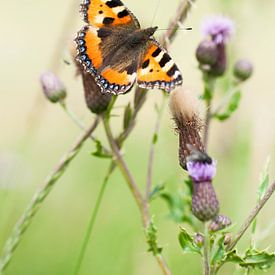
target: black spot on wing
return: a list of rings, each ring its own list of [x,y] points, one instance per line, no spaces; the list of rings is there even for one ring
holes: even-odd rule
[[[147,68],[150,62],[150,60],[148,59],[144,61],[142,65],[142,69],[143,69]]]
[[[126,9],[122,11],[117,14],[118,16],[118,18],[122,18],[128,16],[129,14],[129,13]]]
[[[171,57],[166,53],[165,53],[159,63],[160,66],[163,67],[164,67],[166,63],[168,63],[171,59]]]
[[[167,75],[170,77],[172,77],[178,69],[175,63],[167,72]]]
[[[157,48],[152,54],[153,57],[157,57],[161,52],[162,50],[159,48]]]
[[[108,25],[113,23],[115,19],[111,17],[105,17],[103,21],[103,24]]]
[[[106,4],[108,7],[112,8],[120,6],[123,6],[123,3],[119,0],[110,0],[112,1],[107,1]]]

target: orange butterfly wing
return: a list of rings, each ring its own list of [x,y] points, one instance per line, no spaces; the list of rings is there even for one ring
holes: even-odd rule
[[[90,73],[94,76],[97,83],[100,87],[103,92],[108,92],[116,94],[126,93],[131,87],[135,82],[137,73],[138,62],[138,58],[128,58],[125,62],[121,62],[123,67],[117,68],[116,66],[104,65],[104,57],[102,49],[102,41],[106,41],[103,39],[113,39],[107,37],[111,35],[111,31],[102,29],[87,25],[85,26],[79,31],[75,40],[77,47],[77,61],[81,63],[85,70],[85,71]]]
[[[83,0],[80,7],[80,11],[83,16],[83,20],[91,25],[98,27],[114,26],[121,25],[131,25],[136,28],[140,28],[139,22],[136,18],[124,5],[120,0]]]
[[[169,92],[175,88],[176,86],[180,86],[182,83],[182,76],[178,68],[172,59],[167,52],[158,42],[153,39],[151,39],[147,50],[144,56],[140,66],[137,73],[137,82],[140,87],[150,89],[156,88],[163,89]]]

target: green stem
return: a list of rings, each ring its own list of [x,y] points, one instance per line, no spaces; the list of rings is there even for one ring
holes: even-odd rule
[[[210,275],[210,270],[209,253],[209,235],[207,223],[204,223],[204,248],[203,252],[204,266],[204,275]]]
[[[85,142],[96,128],[98,124],[99,120],[97,118],[90,128],[82,135],[63,158],[62,158],[57,166],[49,176],[48,176],[43,185],[34,195],[32,200],[23,213],[23,214],[16,224],[10,236],[6,242],[3,251],[2,256],[0,260],[0,274],[5,270],[8,264],[11,260],[15,250],[22,240],[22,236],[26,230],[27,230],[41,206],[44,201],[49,194],[56,183],[68,168],[71,162],[80,151],[81,148]]]
[[[74,272],[72,273],[75,275],[79,274],[82,263],[86,252],[89,241],[91,237],[100,206],[110,177],[115,168],[115,166],[114,162],[112,162],[108,171],[107,175],[106,175],[97,198],[95,206],[92,211],[91,217],[84,237],[80,251],[79,255]]]

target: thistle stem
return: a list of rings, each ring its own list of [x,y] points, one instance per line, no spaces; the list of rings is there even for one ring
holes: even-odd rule
[[[210,271],[209,256],[209,235],[207,223],[204,223],[204,247],[203,252],[204,268],[204,275],[210,275]]]
[[[91,127],[82,135],[67,153],[66,153],[57,166],[46,179],[43,185],[34,195],[32,200],[23,213],[21,217],[16,224],[10,236],[6,242],[3,251],[2,256],[0,260],[0,274],[5,270],[12,257],[15,250],[22,240],[22,236],[28,228],[33,220],[34,217],[37,213],[41,205],[46,198],[49,194],[56,183],[68,168],[71,162],[80,151],[81,148],[85,142],[96,128],[98,124],[99,120],[98,117],[93,123]]]

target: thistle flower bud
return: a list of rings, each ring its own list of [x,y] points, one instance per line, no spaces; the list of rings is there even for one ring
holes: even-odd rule
[[[218,44],[217,47],[217,52],[218,54],[216,63],[214,63],[211,67],[209,71],[210,74],[217,77],[222,76],[223,76],[227,68],[227,58],[225,44]]]
[[[76,48],[74,44],[72,44],[70,49],[72,57],[75,63],[77,70],[76,75],[81,75],[84,89],[85,101],[87,106],[90,110],[90,111],[94,113],[99,114],[107,110],[109,104],[112,98],[112,94],[108,93],[105,94],[101,93],[100,87],[97,85],[95,80],[93,76],[85,71],[81,64],[79,64],[76,60],[77,53]]]
[[[196,235],[194,237],[194,242],[198,247],[202,247],[204,243],[204,236],[202,234],[198,233],[196,233]]]
[[[214,219],[218,215],[219,209],[219,204],[214,188],[212,184],[212,180],[216,172],[216,162],[212,161],[212,159],[204,153],[193,150],[187,162],[187,168],[189,175],[193,182],[192,207],[192,211],[195,216],[200,220],[204,222]]]
[[[212,65],[216,63],[218,56],[218,52],[216,44],[213,41],[209,40],[203,40],[199,45],[196,51],[196,57],[200,64],[205,65]]]
[[[239,80],[244,81],[251,77],[251,76],[253,72],[253,66],[250,61],[244,59],[240,59],[242,60],[237,61],[234,66],[234,76],[239,79]]]
[[[216,231],[221,230],[229,226],[230,224],[231,226],[231,220],[226,216],[222,215],[218,215],[210,224],[209,227],[209,231],[215,232]]]
[[[94,113],[99,114],[103,112],[107,109],[112,97],[112,94],[108,93],[104,94],[102,94],[99,87],[96,83],[94,77],[87,73],[82,71],[81,73],[84,90],[86,104],[89,109]]]
[[[66,95],[66,90],[64,85],[58,77],[58,76],[51,72],[43,72],[40,77],[40,81],[44,94],[48,100],[52,102],[53,103],[59,102],[65,99]]]
[[[232,234],[231,233],[227,233],[225,236],[224,241],[224,245],[227,246],[230,242],[231,244],[232,238]]]
[[[198,112],[197,102],[192,96],[190,92],[184,90],[180,87],[171,92],[170,99],[170,108],[172,115],[177,127],[176,129],[179,135],[179,162],[182,168],[186,170],[186,166],[187,158],[191,152],[191,147],[204,152],[204,147],[200,135],[201,125]]]

